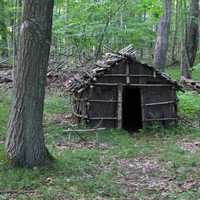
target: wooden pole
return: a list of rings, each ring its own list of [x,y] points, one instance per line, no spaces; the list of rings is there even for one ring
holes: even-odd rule
[[[126,65],[126,83],[129,84],[130,84],[130,79],[129,74],[130,76],[130,70],[128,62]]]
[[[151,103],[143,104],[145,106],[153,106],[162,105],[173,104],[177,102],[173,100],[172,101],[160,102]]]
[[[140,87],[171,87],[174,85],[170,84],[129,84],[129,86]],[[113,86],[118,86],[118,84],[116,83],[95,83],[92,85],[97,86],[110,86],[115,87]],[[126,84],[121,84],[122,86],[126,86]]]
[[[123,91],[123,87],[120,83],[120,85],[118,85],[118,102],[117,111],[117,115],[118,123],[117,128],[120,129],[122,128],[122,101]]]

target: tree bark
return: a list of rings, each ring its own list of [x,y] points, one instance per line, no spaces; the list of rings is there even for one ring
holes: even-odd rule
[[[194,64],[198,47],[199,37],[198,23],[199,15],[199,0],[192,0],[191,2],[190,11],[189,22],[187,27],[186,38],[186,48],[189,61],[189,64],[191,68]]]
[[[2,39],[1,46],[2,44],[1,53],[1,57],[3,61],[7,61],[8,57],[8,49],[7,30],[6,25],[3,21],[0,25],[0,30]]]
[[[182,21],[184,22],[182,26],[182,36],[181,65],[182,79],[191,79],[192,77],[192,68],[194,64],[197,52],[199,39],[198,21],[199,13],[199,0],[191,0],[189,18],[189,20],[188,21],[186,16],[182,17],[186,20]],[[186,8],[186,3],[184,0],[183,4],[184,3],[182,10],[185,10]],[[185,29],[183,28],[186,27]]]
[[[171,57],[172,63],[173,64],[179,63],[177,59],[177,51],[176,53],[177,46],[177,42],[179,27],[179,22],[178,24],[179,16],[179,10],[180,12],[179,6],[180,8],[179,4],[179,0],[177,0],[173,3],[175,3],[175,18],[174,31],[173,40],[172,47],[172,51],[171,55],[172,53]]]
[[[5,9],[4,2],[2,1],[0,1],[1,6],[0,9],[0,32],[1,38],[0,43],[1,41],[0,47],[0,51],[1,57],[3,61],[7,61],[8,57],[8,45],[7,34],[8,36],[7,32],[7,28],[5,19],[6,19],[5,13]]]
[[[158,30],[157,41],[156,40],[154,59],[154,66],[159,69],[159,70],[164,71],[166,63],[168,46],[168,42],[170,27],[171,18],[171,14],[172,0],[165,0],[165,13],[161,18]]]
[[[18,62],[17,66],[15,87],[14,94],[14,100],[10,117],[7,139],[6,140],[6,146],[7,156],[13,165],[23,167],[31,167],[44,165],[50,160],[50,156],[45,146],[45,143],[42,124],[43,120],[43,112],[45,89],[47,68],[51,41],[52,18],[53,12],[53,0],[24,0],[24,9],[20,34],[20,44]]]

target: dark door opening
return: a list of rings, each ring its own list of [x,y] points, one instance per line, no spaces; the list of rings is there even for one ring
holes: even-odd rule
[[[123,112],[122,113],[122,125],[125,130],[132,131],[137,131],[137,130],[142,128],[142,118],[141,101],[141,97],[140,90],[137,88],[124,88],[123,92],[122,107]]]

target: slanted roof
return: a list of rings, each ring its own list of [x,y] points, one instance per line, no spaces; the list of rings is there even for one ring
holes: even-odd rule
[[[145,67],[145,68],[149,68],[151,70],[157,75],[163,78],[176,87],[176,89],[180,89],[182,87],[176,82],[178,81],[173,80],[166,74],[161,72],[157,69],[152,66],[142,63],[136,60],[135,52],[131,44],[129,46],[123,49],[118,52],[107,53],[103,56],[101,60],[97,61],[94,65],[86,69],[81,70],[70,78],[65,83],[66,90],[70,92],[71,93],[80,93],[86,89],[89,85],[97,81],[98,78],[104,76],[104,75],[109,69],[113,67],[118,63],[122,61],[134,61],[135,63],[139,63]]]

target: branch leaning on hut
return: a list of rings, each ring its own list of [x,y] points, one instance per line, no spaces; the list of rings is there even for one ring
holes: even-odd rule
[[[83,133],[92,132],[96,132],[97,144],[98,142],[98,132],[101,131],[106,130],[106,128],[99,128],[101,125],[103,120],[101,119],[97,125],[93,128],[89,129],[70,129],[64,130],[64,133],[73,133],[77,134],[82,141],[88,141],[80,134]]]
[[[13,69],[13,66],[9,64],[0,63],[0,71],[3,70],[9,70]]]

